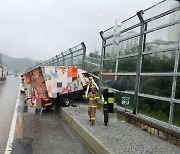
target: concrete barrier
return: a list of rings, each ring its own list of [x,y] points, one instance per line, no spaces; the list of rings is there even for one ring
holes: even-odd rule
[[[69,114],[62,109],[64,108],[60,108],[59,112],[61,116],[62,116],[64,120],[66,120],[69,124],[75,131],[80,137],[88,146],[95,154],[113,154],[113,152],[108,148],[93,135],[85,128],[76,120]]]

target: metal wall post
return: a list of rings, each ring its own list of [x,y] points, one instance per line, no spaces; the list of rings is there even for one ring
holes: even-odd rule
[[[56,54],[57,66],[59,66],[59,59],[57,55]]]
[[[138,12],[137,11],[137,15],[141,23],[140,35],[139,44],[138,57],[137,62],[136,75],[135,86],[134,99],[133,110],[133,114],[136,114],[138,110],[138,96],[140,84],[140,76],[142,64],[142,53],[144,49],[144,33],[145,27],[144,20],[142,16],[143,11],[142,10]]]
[[[85,59],[86,51],[86,47],[84,42],[81,43],[81,44],[83,48],[82,62],[82,69],[85,70]]]
[[[174,108],[174,104],[173,100],[175,97],[176,90],[177,76],[178,69],[179,59],[179,53],[180,55],[179,51],[180,52],[179,48],[180,44],[180,33],[179,31],[179,35],[178,39],[176,52],[175,57],[174,71],[173,80],[172,88],[171,97],[170,105],[169,118],[168,124],[171,125],[172,125],[173,117]]]
[[[114,40],[115,48],[115,52],[118,54],[115,56],[119,57],[120,53],[119,46],[119,38],[116,42],[116,37],[120,38],[121,33],[120,31],[120,34],[115,34],[115,29],[114,31],[114,38],[115,36]],[[115,80],[117,80],[117,76],[118,68],[119,60],[120,59],[116,58],[116,62],[115,71]],[[117,26],[118,28],[118,25]]]
[[[55,62],[56,58],[54,57],[52,60],[53,66],[56,66]]]
[[[63,62],[63,66],[65,66],[65,57],[63,53],[60,54],[62,54]]]
[[[73,54],[71,48],[69,49],[71,56],[71,65],[74,65],[73,60]]]
[[[102,39],[102,46],[101,55],[100,64],[99,79],[99,93],[101,98],[102,92],[102,87],[101,89],[102,81],[102,75],[104,64],[105,53],[105,49],[106,41],[103,36],[103,31],[102,31],[99,33]]]

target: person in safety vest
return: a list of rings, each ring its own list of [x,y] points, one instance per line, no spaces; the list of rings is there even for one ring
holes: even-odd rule
[[[103,105],[104,118],[104,122],[105,126],[107,126],[108,120],[108,113],[113,113],[114,111],[114,107],[113,109],[114,103],[114,93],[109,89],[104,89],[103,94],[101,98]]]
[[[89,84],[90,89],[96,86],[94,85],[92,77],[87,78],[89,79],[88,86]]]
[[[88,114],[90,118],[90,122],[91,122],[90,126],[94,125],[95,120],[96,116],[96,110],[99,99],[100,101],[99,95],[96,88],[92,86],[91,88],[91,92],[88,94],[87,98],[89,99]]]

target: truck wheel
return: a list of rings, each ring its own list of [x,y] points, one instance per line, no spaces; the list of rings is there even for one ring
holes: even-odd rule
[[[49,105],[51,106],[46,106],[46,110],[50,110],[55,106],[53,105]]]
[[[63,105],[64,107],[68,107],[70,104],[70,99],[66,97],[64,97],[63,100]]]

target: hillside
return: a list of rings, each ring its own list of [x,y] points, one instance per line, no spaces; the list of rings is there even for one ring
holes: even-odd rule
[[[13,72],[22,73],[26,71],[30,66],[34,66],[38,61],[33,60],[28,58],[13,58],[8,56],[4,54],[1,54],[0,52],[1,56],[2,64],[6,66],[7,66],[8,70],[8,71]]]

